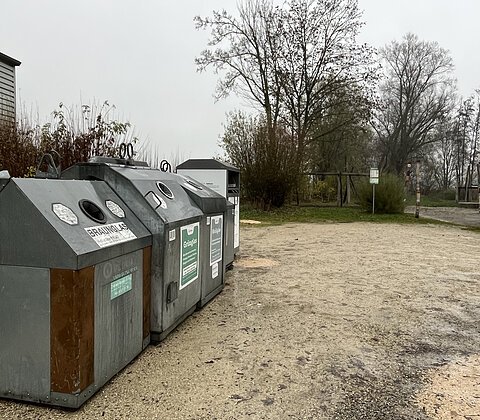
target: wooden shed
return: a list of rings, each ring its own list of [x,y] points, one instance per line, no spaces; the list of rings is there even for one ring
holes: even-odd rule
[[[15,67],[19,66],[21,62],[0,52],[0,123],[10,123],[15,122],[16,116],[16,88]]]

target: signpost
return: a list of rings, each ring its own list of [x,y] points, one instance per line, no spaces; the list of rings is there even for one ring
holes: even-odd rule
[[[372,210],[372,214],[374,214],[375,210],[375,185],[379,183],[379,169],[374,167],[370,169],[370,184],[372,184],[373,191]]]

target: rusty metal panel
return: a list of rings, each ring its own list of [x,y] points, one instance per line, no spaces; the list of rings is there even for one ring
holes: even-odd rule
[[[76,394],[84,390],[94,382],[94,267],[89,267],[79,271],[56,269],[51,269],[51,339],[51,391],[61,393]]]

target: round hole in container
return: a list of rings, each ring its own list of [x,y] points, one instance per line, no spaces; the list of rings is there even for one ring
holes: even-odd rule
[[[156,184],[158,189],[161,191],[164,196],[170,199],[173,199],[174,197],[173,193],[168,186],[163,183],[158,181]]]
[[[84,214],[88,217],[94,221],[98,223],[105,223],[106,219],[105,215],[101,209],[94,203],[88,200],[80,200],[79,205],[79,206]]]

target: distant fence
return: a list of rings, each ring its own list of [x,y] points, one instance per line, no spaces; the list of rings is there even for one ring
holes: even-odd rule
[[[472,186],[468,187],[468,192],[466,191],[466,187],[464,186],[459,186],[461,187],[457,187],[457,192],[458,202],[478,202],[479,200],[479,187],[477,186]]]
[[[354,177],[369,177],[369,173],[351,172],[309,172],[304,175],[324,178],[327,176],[335,176],[337,179],[337,206],[341,207],[345,204],[350,204],[352,193],[352,189],[355,193],[355,185],[353,181]],[[343,184],[343,178],[346,177],[345,187]]]

